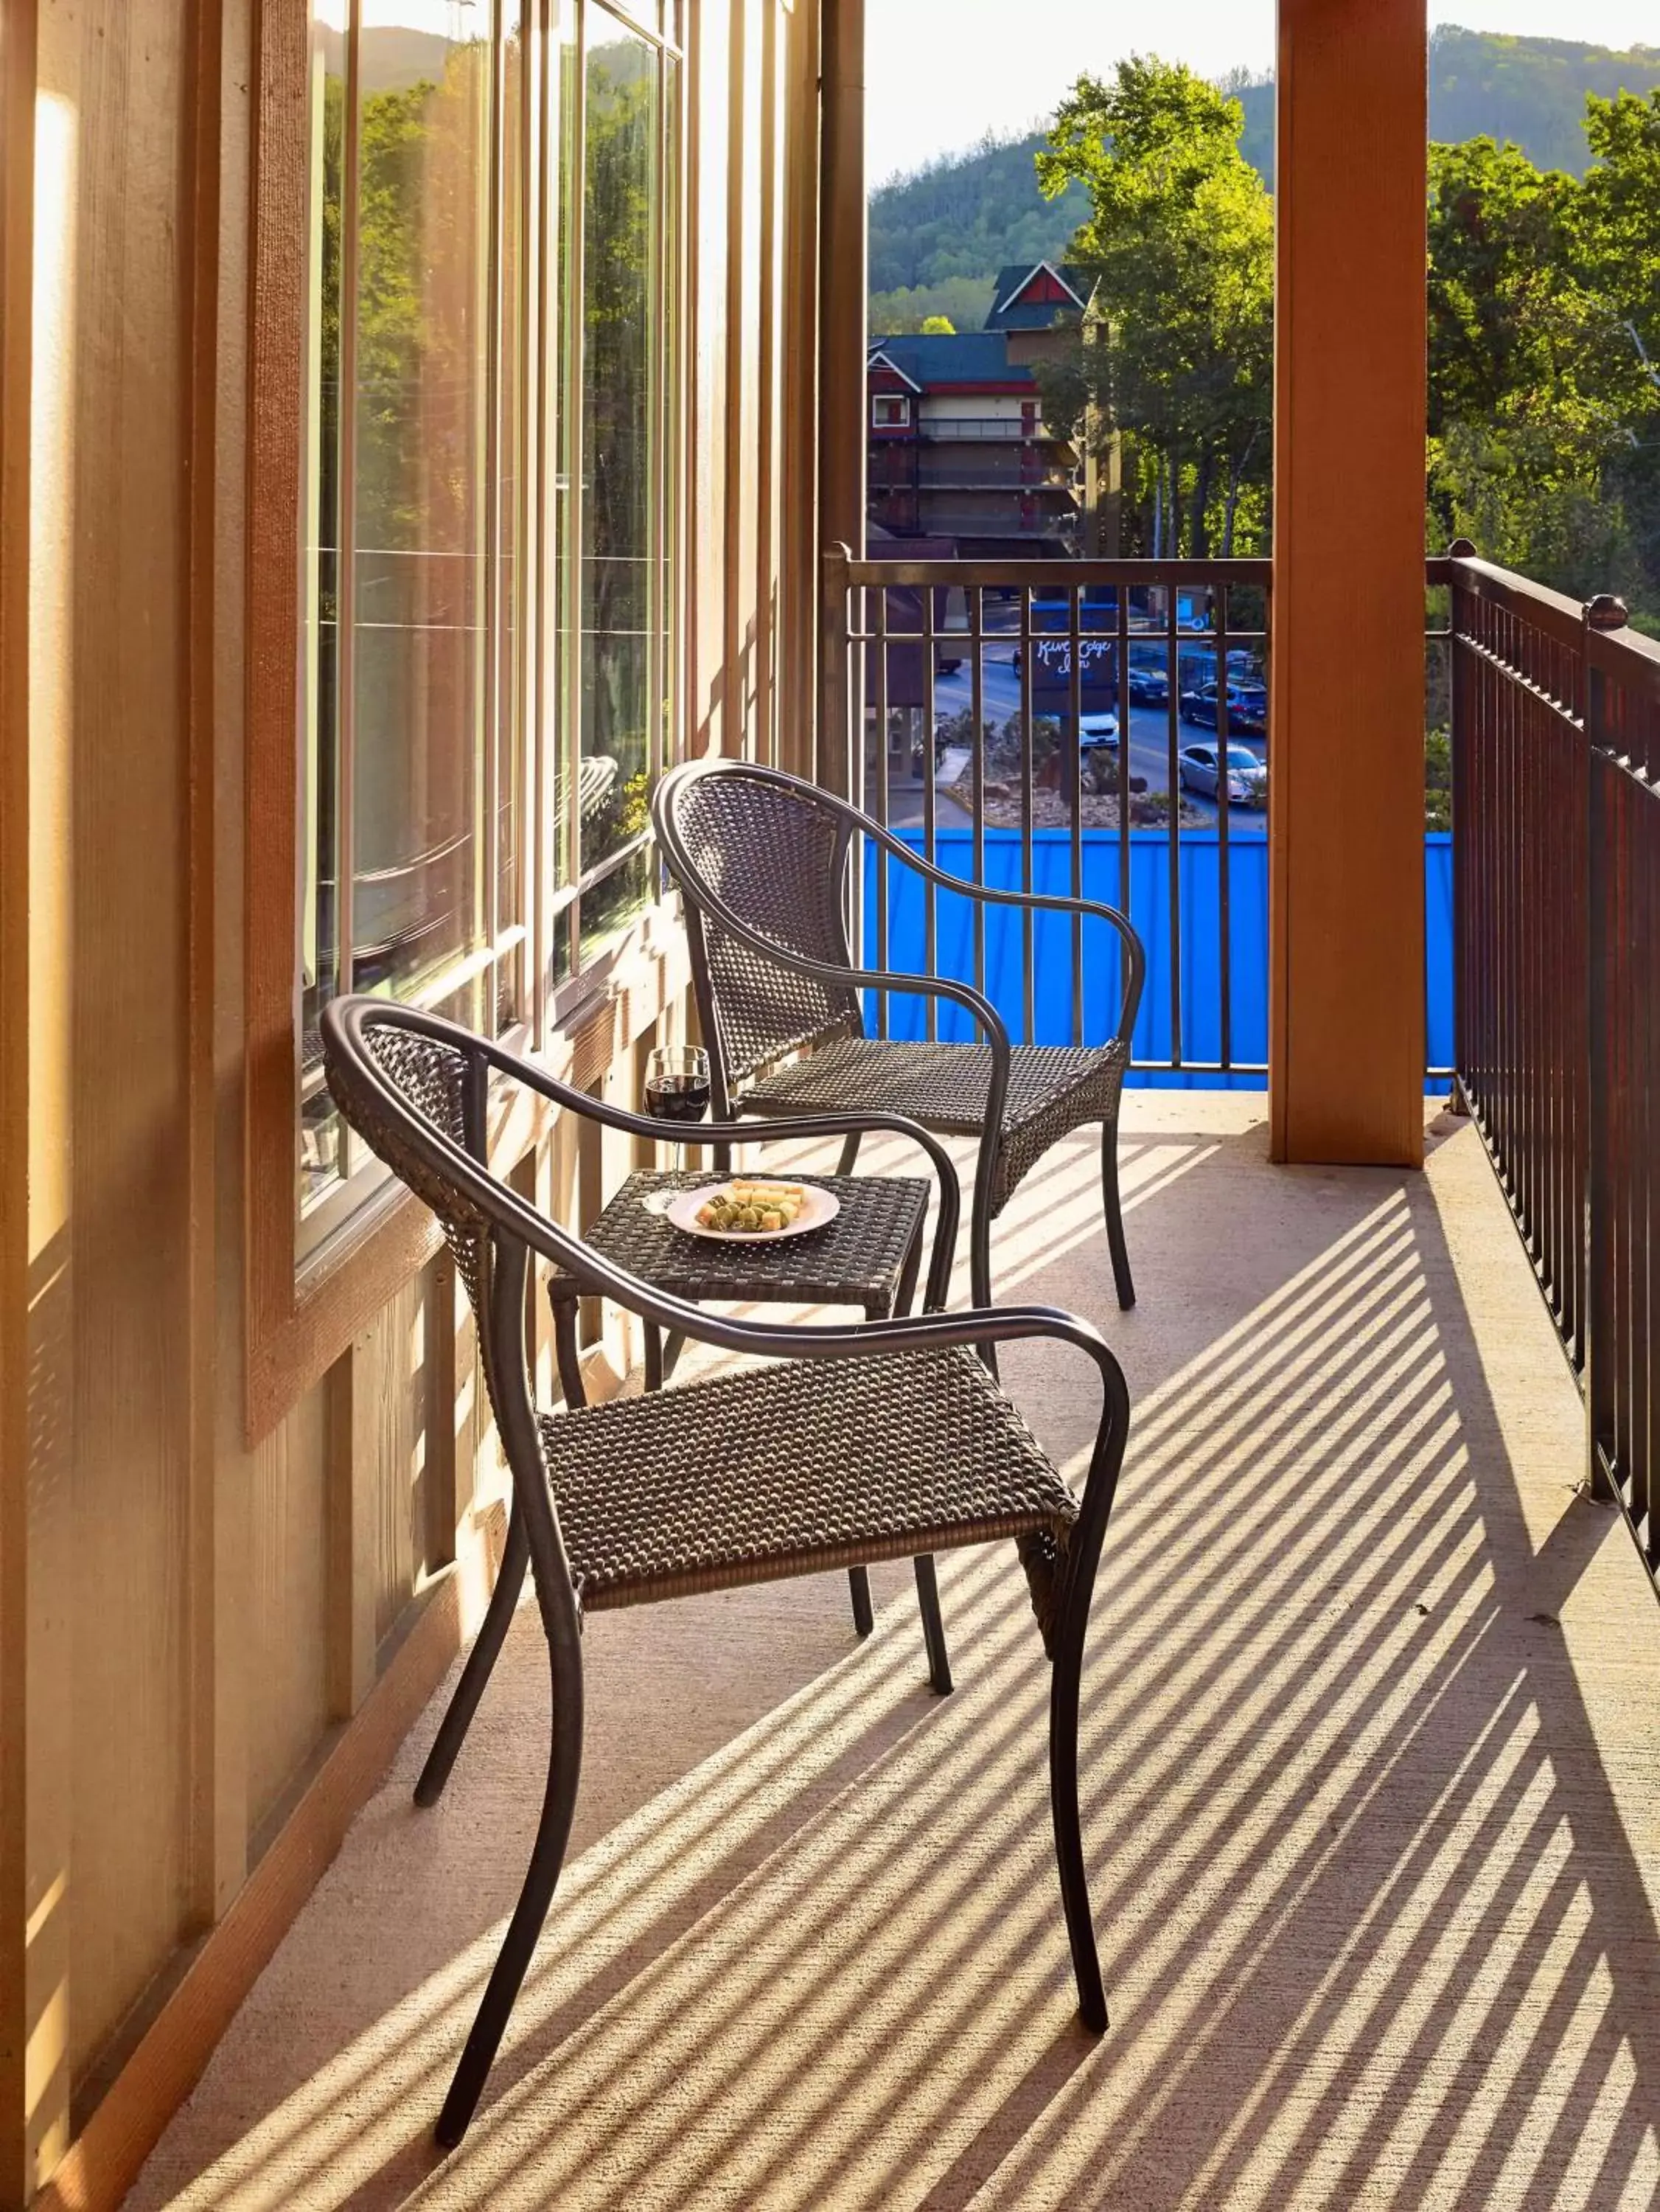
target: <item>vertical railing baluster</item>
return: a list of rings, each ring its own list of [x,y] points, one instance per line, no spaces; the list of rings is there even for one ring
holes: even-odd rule
[[[1184,1058],[1183,1007],[1181,902],[1182,896],[1180,744],[1180,658],[1178,596],[1173,584],[1164,586],[1166,600],[1166,645],[1168,674],[1167,709],[1167,802],[1169,891],[1168,933],[1170,959],[1170,1060],[1172,1070],[1181,1069]]]
[[[874,649],[876,657],[875,742],[875,769],[874,804],[869,810],[881,826],[886,829],[890,817],[888,590],[880,586],[874,592],[875,612]],[[881,972],[889,969],[888,890],[888,859],[880,845],[874,845],[871,858],[875,878],[875,964]],[[877,1036],[884,1040],[889,1036],[889,994],[877,994]]]
[[[924,854],[930,866],[937,866],[936,726],[936,690],[937,628],[936,614],[936,586],[930,581],[920,587],[924,615],[924,711],[922,799]],[[930,880],[923,884],[924,973],[930,977],[938,975],[937,889]],[[937,1001],[931,994],[924,995],[924,1037],[930,1042],[937,1041]]]
[[[1126,915],[1132,915],[1132,884],[1130,830],[1131,798],[1130,789],[1131,708],[1129,684],[1130,662],[1129,586],[1120,582],[1113,592],[1118,630],[1113,647],[1115,665],[1114,696],[1118,729],[1118,908]],[[1120,1006],[1129,984],[1129,949],[1123,948],[1120,959]]]
[[[1019,589],[1020,622],[1020,762],[1022,887],[1029,892],[1035,888],[1033,738],[1033,694],[1035,679],[1030,587],[1023,583]],[[1023,977],[1022,1004],[1025,1042],[1031,1044],[1037,1041],[1034,915],[1028,908],[1022,914]]]
[[[1231,918],[1229,868],[1230,776],[1227,586],[1219,586],[1215,597],[1217,739],[1218,875],[1218,982],[1220,999],[1220,1061],[1225,1070],[1232,1067]]]
[[[981,586],[972,582],[967,589],[971,659],[971,687],[973,750],[972,763],[972,873],[975,884],[984,883],[985,728],[984,671],[984,605]],[[984,903],[972,901],[972,933],[975,988],[984,994],[986,979],[985,921]]]
[[[1082,641],[1081,597],[1083,587],[1075,583],[1066,591],[1069,620],[1068,725],[1063,737],[1062,787],[1068,795],[1070,848],[1069,895],[1075,899],[1082,896],[1083,876],[1081,828],[1081,660]],[[1081,916],[1071,916],[1071,1041],[1075,1046],[1084,1042],[1083,934]]]

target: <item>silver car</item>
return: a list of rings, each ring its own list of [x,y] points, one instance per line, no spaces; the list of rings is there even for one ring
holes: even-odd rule
[[[1263,810],[1267,805],[1268,781],[1265,765],[1248,747],[1231,743],[1227,748],[1227,795],[1230,804]],[[1180,788],[1214,799],[1218,796],[1219,772],[1219,747],[1214,744],[1197,744],[1185,748],[1178,756]]]

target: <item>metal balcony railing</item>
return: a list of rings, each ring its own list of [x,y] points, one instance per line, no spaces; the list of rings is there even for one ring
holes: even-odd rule
[[[1460,1090],[1481,1130],[1586,1400],[1588,1478],[1596,1492],[1621,1503],[1651,1572],[1660,1565],[1660,1397],[1652,1371],[1660,1341],[1660,1279],[1651,1279],[1660,1218],[1660,647],[1627,629],[1621,603],[1604,596],[1583,605],[1469,556],[1431,563],[1431,580],[1450,589],[1457,1070]]]
[[[918,437],[924,441],[1031,441],[1066,445],[1069,441],[1063,434],[1045,428],[1040,421],[1030,421],[1009,416],[961,417],[924,415],[918,419]]]
[[[1148,983],[1136,1041],[1136,1069],[1220,1083],[1262,1081],[1267,1060],[1267,895],[1264,675],[1269,649],[1269,563],[1257,559],[1221,562],[852,561],[840,552],[826,556],[826,653],[840,701],[821,774],[947,871],[972,881],[1088,898],[1129,913],[1148,950]],[[903,887],[870,859],[861,922],[872,965],[955,977],[990,994],[1018,1042],[1099,1042],[1116,1024],[1121,968],[1103,923],[984,908],[948,893]],[[870,1010],[881,1034],[934,1036],[935,1003],[898,995]],[[1184,751],[1221,741],[1248,757],[1213,795]],[[1229,670],[1215,730],[1182,718],[1220,666]]]

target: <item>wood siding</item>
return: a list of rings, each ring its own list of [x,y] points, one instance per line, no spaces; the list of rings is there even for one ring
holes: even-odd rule
[[[258,665],[248,613],[261,592],[294,592],[289,529],[249,510],[254,278],[299,253],[304,179],[258,163],[262,40],[287,1],[3,0],[0,14],[0,973],[4,976],[0,1339],[5,1361],[0,1618],[5,1799],[0,1822],[0,2203],[112,2203],[481,1602],[501,1485],[468,1319],[446,1258],[417,1240],[380,1301],[300,1376],[255,1443],[245,1440],[248,1209],[272,1194],[247,1186],[245,929],[289,926],[246,894],[260,791],[293,775],[292,758],[249,744],[291,672]],[[692,745],[805,758],[812,678],[817,157],[816,10],[784,0],[692,0],[688,52],[689,705]],[[574,1025],[542,1041],[549,1065],[630,1097],[642,1042],[684,1022],[684,962],[669,916],[652,915]],[[533,1189],[567,1212],[627,1170],[628,1146],[571,1142],[527,1122],[503,1139]]]

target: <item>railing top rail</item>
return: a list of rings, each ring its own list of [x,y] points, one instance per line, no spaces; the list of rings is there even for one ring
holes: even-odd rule
[[[1660,710],[1660,642],[1631,629],[1603,629],[1590,625],[1585,631],[1586,665],[1618,683],[1627,691],[1639,693]]]
[[[1583,641],[1584,629],[1583,605],[1518,574],[1473,556],[1441,556],[1427,562],[1427,581],[1431,585],[1449,586],[1519,617],[1565,645],[1578,647]]]
[[[1077,587],[1233,585],[1267,589],[1271,582],[1273,563],[1267,558],[1234,558],[1221,560],[957,560],[847,559],[846,580],[850,587],[896,587],[959,585],[966,588],[1021,588],[1053,592]]]

